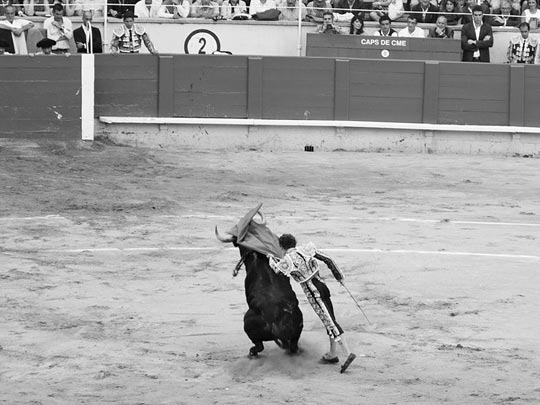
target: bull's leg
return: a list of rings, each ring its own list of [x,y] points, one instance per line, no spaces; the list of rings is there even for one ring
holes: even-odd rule
[[[290,341],[289,352],[292,354],[296,354],[299,349],[298,343],[303,329],[303,317],[302,313],[298,307],[293,312],[294,315],[293,320],[294,329],[295,331]]]
[[[263,341],[269,339],[265,339],[265,323],[260,316],[256,314],[253,310],[249,309],[246,313],[244,317],[244,330],[247,335],[254,344],[254,346],[250,348],[249,353],[249,357],[254,357],[258,355],[258,353],[263,351],[264,349]]]
[[[255,357],[259,354],[258,353],[263,351],[264,350],[264,346],[262,342],[260,341],[256,342],[254,342],[255,344],[254,346],[250,348],[249,352],[249,356],[250,358]]]

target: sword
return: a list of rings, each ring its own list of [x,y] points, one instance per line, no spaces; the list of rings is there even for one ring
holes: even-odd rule
[[[345,289],[356,305],[360,310],[368,322],[370,326],[374,326],[373,325],[360,305],[349,289],[347,287],[341,279],[339,282]]]

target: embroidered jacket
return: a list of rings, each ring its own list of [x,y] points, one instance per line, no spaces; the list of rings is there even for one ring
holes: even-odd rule
[[[281,260],[273,256],[269,256],[269,263],[271,267],[276,273],[280,272],[292,278],[299,283],[305,283],[311,279],[319,273],[319,265],[318,260],[323,261],[329,268],[334,276],[338,281],[343,279],[343,275],[333,260],[327,255],[316,249],[315,245],[310,242],[308,244],[289,249]]]
[[[126,25],[122,25],[113,31],[113,43],[116,39],[118,42],[118,51],[121,53],[138,53],[142,45],[144,38],[143,38],[146,34],[144,27],[137,25],[133,25],[131,31],[124,26]]]
[[[530,36],[526,39],[523,39],[521,35],[513,37],[510,41],[507,55],[508,59],[508,63],[519,63],[534,64],[536,55],[538,48],[538,40]]]

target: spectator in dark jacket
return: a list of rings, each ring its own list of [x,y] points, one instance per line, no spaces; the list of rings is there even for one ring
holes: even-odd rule
[[[510,26],[515,27],[519,25],[521,21],[519,12],[517,10],[513,9],[511,3],[507,1],[503,1],[500,8],[492,11],[493,16],[491,16],[490,21],[490,25],[495,26]]]
[[[439,10],[437,7],[430,3],[430,0],[420,0],[420,3],[415,6],[413,6],[411,10],[411,14],[415,16],[418,23],[434,23],[436,22]]]

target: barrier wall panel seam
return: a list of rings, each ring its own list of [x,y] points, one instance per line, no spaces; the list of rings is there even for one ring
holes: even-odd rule
[[[149,67],[157,69],[158,59],[153,55],[148,54],[128,55],[118,55],[106,54],[104,55],[99,55],[95,60],[95,64],[96,70],[101,69],[107,68],[111,69],[113,68],[128,67]]]
[[[381,60],[382,61],[374,60],[366,61],[350,60],[351,67],[350,68],[351,73],[364,73],[371,74],[375,73],[379,74],[390,73],[412,74],[423,75],[424,71],[424,62],[399,61]]]
[[[508,100],[486,100],[482,103],[478,103],[473,100],[443,99],[439,98],[439,110],[453,110],[457,108],[461,108],[470,111],[475,111],[479,112],[488,111],[495,111],[507,113],[508,111],[509,104]]]
[[[370,86],[351,86],[350,91],[350,95],[356,97],[366,96],[367,97],[383,97],[392,99],[396,99],[423,98],[423,89],[419,89],[418,86],[413,87],[401,86],[395,88]]]
[[[381,82],[386,83],[390,80],[394,79],[398,79],[396,83],[411,82],[423,82],[423,74],[418,74],[394,72],[395,73],[387,72],[382,73],[378,72],[374,72],[370,73],[352,71],[350,77],[352,83],[371,83],[376,84]]]

